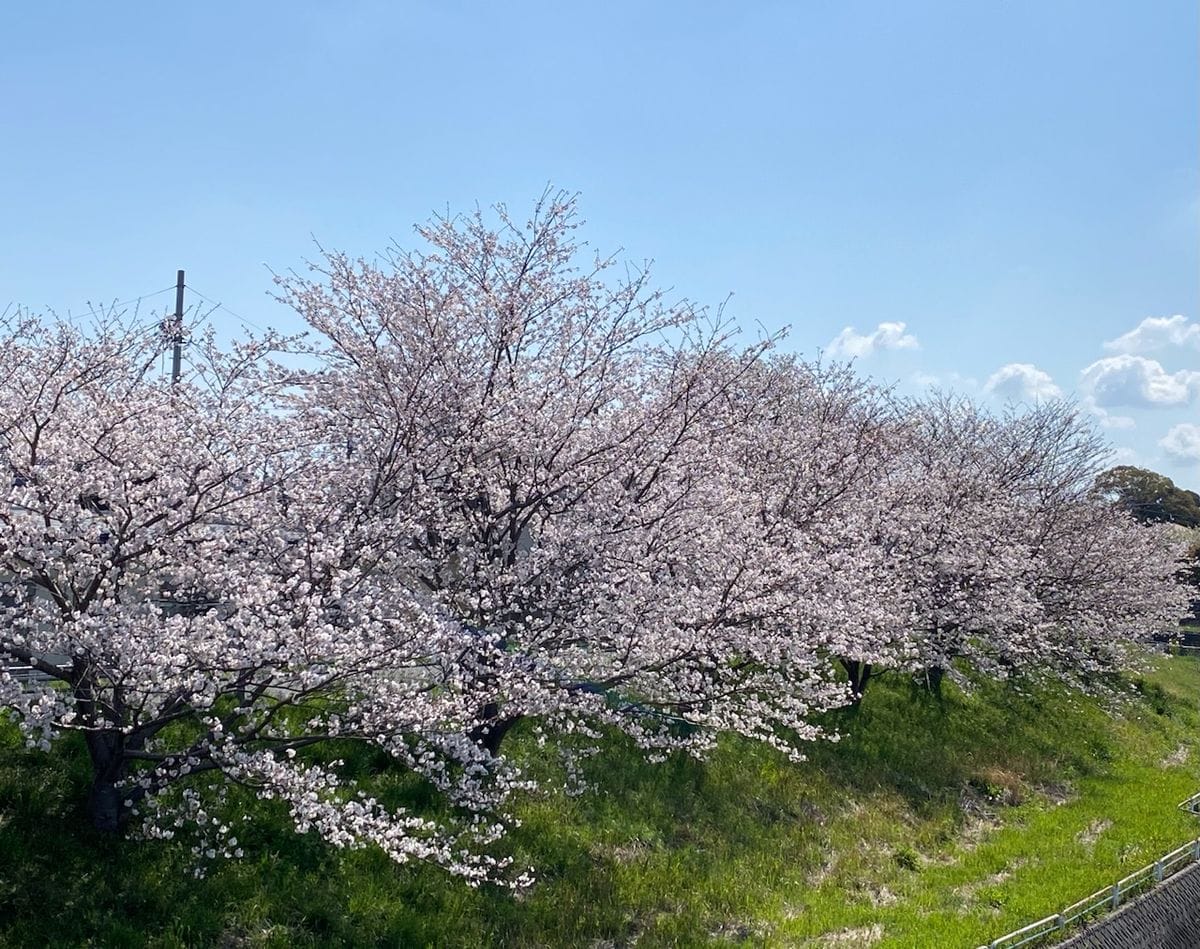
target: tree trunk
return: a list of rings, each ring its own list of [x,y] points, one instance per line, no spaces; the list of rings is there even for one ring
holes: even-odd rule
[[[93,779],[88,798],[88,813],[94,827],[102,832],[115,833],[120,831],[127,819],[121,792],[117,785],[125,768],[122,737],[118,733],[100,732],[87,734],[87,744],[93,767]]]
[[[941,666],[933,666],[927,668],[924,673],[925,686],[930,693],[941,699],[943,696],[943,683],[946,669]]]
[[[485,749],[495,758],[507,733],[521,720],[522,716],[500,717],[500,708],[496,702],[486,704],[477,717],[478,724],[468,733],[471,740]]]
[[[123,823],[122,804],[119,790],[113,782],[103,780],[99,776],[94,779],[88,798],[88,813],[94,828],[102,832],[111,833],[118,833]]]
[[[839,661],[847,673],[852,693],[852,705],[856,706],[861,704],[868,683],[874,672],[871,664],[863,661],[840,658]]]

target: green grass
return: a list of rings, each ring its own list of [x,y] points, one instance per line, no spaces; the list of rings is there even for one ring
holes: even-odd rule
[[[1028,694],[993,683],[966,697],[951,688],[940,702],[898,681],[874,681],[861,709],[829,717],[844,738],[812,748],[810,760],[797,766],[759,746],[730,739],[704,765],[681,757],[652,767],[616,738],[587,767],[598,789],[580,798],[548,793],[523,801],[512,845],[519,861],[537,865],[539,882],[522,895],[465,887],[432,868],[399,868],[374,851],[334,852],[308,835],[297,835],[270,809],[240,835],[250,856],[193,880],[186,846],[177,843],[114,841],[90,832],[80,811],[88,764],[77,745],[55,758],[24,750],[11,728],[0,729],[0,945],[194,946],[641,946],[704,945],[972,947],[1096,890],[1200,833],[1200,823],[1174,806],[1200,787],[1200,659],[1175,657],[1161,661],[1117,712],[1050,686]],[[518,733],[513,748],[538,765],[537,750]]]

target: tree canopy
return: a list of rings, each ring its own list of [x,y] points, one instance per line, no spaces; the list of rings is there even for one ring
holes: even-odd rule
[[[1176,486],[1170,478],[1147,469],[1131,466],[1116,466],[1101,473],[1096,480],[1097,488],[1142,523],[1171,523],[1190,528],[1200,528],[1200,494]]]

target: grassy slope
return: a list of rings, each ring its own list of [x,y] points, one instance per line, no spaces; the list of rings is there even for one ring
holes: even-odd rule
[[[845,736],[840,743],[815,747],[810,761],[796,767],[760,747],[730,740],[706,765],[682,759],[650,767],[616,742],[589,765],[598,790],[582,797],[544,796],[522,805],[517,856],[539,866],[539,884],[516,898],[498,891],[468,889],[430,868],[396,868],[375,852],[333,853],[308,836],[290,833],[276,815],[239,834],[253,856],[198,881],[186,877],[189,855],[180,844],[115,842],[92,835],[78,813],[87,767],[80,753],[58,761],[23,751],[10,728],[0,730],[0,945],[298,945],[573,946],[745,944],[835,946],[971,947],[1084,895],[1200,833],[1195,821],[1173,807],[1200,787],[1195,765],[1200,759],[1200,659],[1174,658],[1163,662],[1115,719],[1094,702],[1048,688],[1029,696],[1001,686],[937,702],[898,683],[874,682],[862,709],[831,720]]]

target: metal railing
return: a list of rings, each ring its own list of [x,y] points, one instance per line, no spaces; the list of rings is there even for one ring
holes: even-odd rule
[[[1001,936],[977,949],[1011,949],[1032,944],[1057,933],[1062,933],[1077,922],[1116,910],[1129,898],[1151,889],[1189,865],[1200,862],[1200,838],[1196,838],[1114,883],[1070,905],[1059,912]],[[1179,804],[1179,808],[1200,817],[1200,791]]]
[[[0,671],[5,673],[26,688],[42,685],[54,681],[53,677],[27,663],[0,659]],[[50,657],[49,661],[60,669],[69,669],[71,664],[60,657]]]

